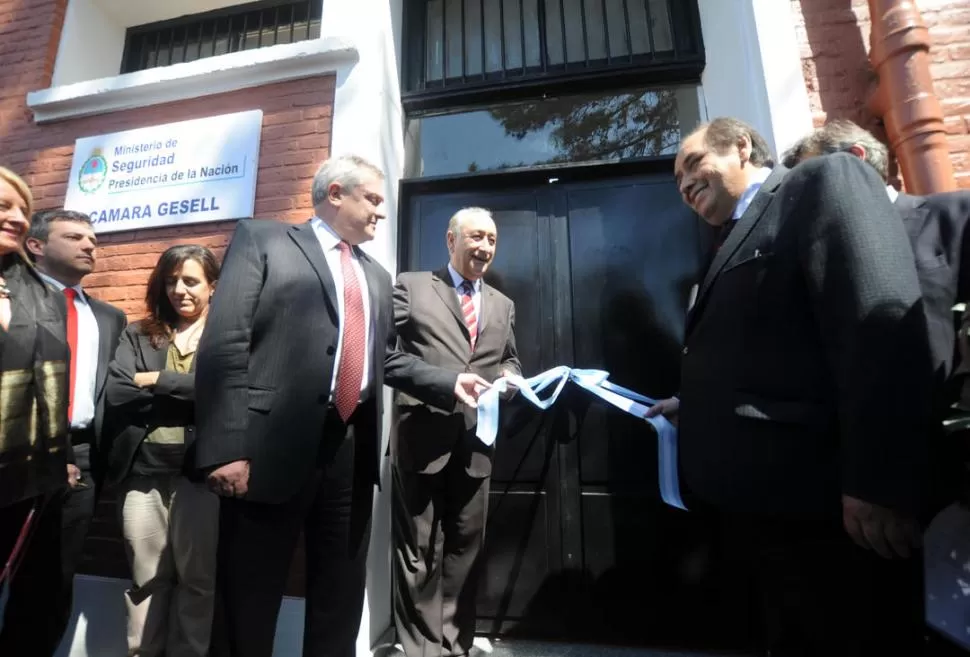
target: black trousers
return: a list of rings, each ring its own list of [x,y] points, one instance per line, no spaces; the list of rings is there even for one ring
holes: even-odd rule
[[[317,469],[300,493],[284,504],[266,504],[225,497],[221,502],[216,605],[211,648],[212,657],[271,657],[278,615],[296,543],[302,528],[306,544],[306,613],[302,654],[307,657],[353,657],[363,608],[373,488],[371,452],[365,449],[355,450],[355,427],[328,420]]]
[[[51,592],[60,592],[63,582],[61,570],[61,516],[60,493],[51,497],[31,499],[0,509],[0,557],[5,563],[13,548],[31,508],[36,508],[29,539],[22,552],[18,568],[13,579],[5,584],[9,587],[9,596],[3,615],[3,627],[0,631],[0,655],[27,655],[41,657],[51,657],[57,649],[66,624],[62,608],[55,609],[48,603]]]
[[[35,527],[29,547],[19,568],[17,576],[11,583],[4,618],[4,626],[0,634],[0,655],[21,654],[42,657],[52,656],[56,651],[70,622],[73,608],[73,582],[96,506],[96,490],[91,470],[90,453],[87,444],[75,445],[76,463],[81,472],[81,487],[72,489],[66,487],[48,499],[43,512],[35,518]]]
[[[721,567],[722,609],[733,610],[724,621],[735,625],[727,630],[747,632],[746,642],[759,653],[778,657],[871,657],[890,655],[924,655],[924,610],[922,556],[919,552],[907,559],[888,560],[854,545],[836,518],[829,521],[789,518],[770,518],[728,513],[713,515],[719,531],[719,553],[725,561]]]

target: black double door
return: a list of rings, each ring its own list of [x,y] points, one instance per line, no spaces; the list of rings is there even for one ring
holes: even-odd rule
[[[488,511],[486,559],[478,604],[479,630],[490,634],[661,645],[689,643],[697,593],[690,582],[697,532],[690,514],[667,508],[659,498],[655,436],[644,422],[610,408],[570,385],[552,410],[542,413],[519,399],[504,407]],[[677,390],[680,348],[687,301],[709,241],[699,223],[681,202],[669,172],[583,181],[506,179],[500,187],[470,189],[471,181],[451,181],[434,189],[405,186],[401,270],[436,269],[446,263],[445,233],[449,217],[461,207],[478,206],[492,210],[499,230],[497,255],[487,280],[516,303],[516,339],[526,377],[560,365],[607,370],[612,381],[652,396],[667,396]]]

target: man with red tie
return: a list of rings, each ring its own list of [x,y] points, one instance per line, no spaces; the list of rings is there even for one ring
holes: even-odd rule
[[[467,656],[473,649],[478,571],[485,533],[487,501],[494,449],[476,438],[477,410],[460,404],[427,404],[406,394],[399,394],[400,424],[391,444],[394,479],[394,607],[398,639],[407,657]],[[451,218],[446,235],[449,263],[439,271],[401,273],[394,294],[394,317],[402,350],[454,372],[472,372],[490,381],[502,376],[521,373],[514,335],[515,307],[510,299],[482,280],[496,253],[497,229],[491,214],[483,208],[463,208]]]
[[[95,508],[103,472],[99,457],[104,421],[104,388],[108,366],[127,321],[122,311],[87,294],[80,281],[95,268],[97,240],[90,218],[84,213],[64,210],[49,210],[34,214],[26,239],[26,247],[43,281],[66,296],[68,343],[71,351],[68,413],[73,456],[68,475],[72,487],[51,501],[41,516],[32,542],[33,546],[12,585],[0,642],[0,654],[28,654],[43,657],[54,654],[68,625],[72,609],[73,580]]]
[[[302,528],[306,541],[306,605],[302,654],[315,657],[354,657],[363,604],[373,487],[378,482],[383,384],[395,386],[430,403],[447,406],[456,397],[471,406],[487,383],[478,376],[436,368],[395,349],[390,275],[358,246],[372,239],[383,214],[384,175],[377,167],[354,155],[329,159],[318,169],[311,187],[316,217],[297,226],[269,220],[240,221],[230,244],[198,354],[196,378],[197,465],[207,473],[210,486],[223,497],[221,506],[216,605],[211,652],[214,657],[271,657],[280,605],[294,548]]]

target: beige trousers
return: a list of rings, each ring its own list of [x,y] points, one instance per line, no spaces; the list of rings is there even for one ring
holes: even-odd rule
[[[132,573],[133,587],[126,593],[128,650],[129,657],[205,657],[208,653],[213,612],[220,500],[201,483],[193,483],[183,476],[131,476],[123,483],[119,504],[126,549]]]

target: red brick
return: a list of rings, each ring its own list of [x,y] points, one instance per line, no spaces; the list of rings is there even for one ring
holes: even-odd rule
[[[790,0],[803,64],[802,70],[816,127],[829,118],[845,118],[866,123],[871,119],[864,108],[870,93],[867,56],[870,29],[867,0]],[[967,27],[970,17],[970,0],[952,0],[940,9],[923,12],[923,19],[928,27],[932,44],[930,54],[934,89],[943,104],[951,158],[959,184],[967,187],[970,174],[970,145],[967,141],[970,130],[970,32]]]
[[[965,118],[961,116],[948,116],[944,118],[944,125],[949,135],[958,135],[967,133],[967,124]]]

